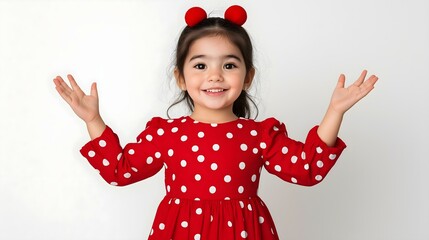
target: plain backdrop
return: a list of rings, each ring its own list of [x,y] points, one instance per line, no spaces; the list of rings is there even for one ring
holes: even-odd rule
[[[252,37],[255,48],[256,79],[251,91],[256,98],[260,111],[258,120],[273,116],[286,123],[290,137],[303,141],[308,130],[322,119],[339,74],[344,73],[348,84],[355,80],[364,68],[380,77],[375,90],[346,114],[340,134],[348,147],[332,171],[321,184],[310,188],[289,184],[263,171],[259,194],[269,206],[281,238],[294,240],[379,239],[429,239],[429,160],[427,156],[429,127],[429,0],[371,0],[349,1],[340,0],[264,1],[131,0],[113,1],[0,1],[0,239],[127,240],[147,239],[158,203],[165,194],[162,171],[150,179],[122,188],[110,186],[104,182],[78,151],[89,139],[85,126],[56,92],[52,80],[56,76],[71,73],[87,93],[93,81],[98,83],[102,117],[119,134],[122,144],[133,141],[152,116],[166,116],[166,109],[178,92],[171,74],[174,49],[179,33],[185,25],[183,18],[187,9],[195,5],[201,6],[213,16],[222,16],[225,9],[234,3],[245,6],[249,17],[244,26]],[[189,114],[179,106],[171,114],[176,117]]]

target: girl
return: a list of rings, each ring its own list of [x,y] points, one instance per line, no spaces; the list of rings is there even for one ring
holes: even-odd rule
[[[319,125],[311,129],[304,143],[289,139],[284,124],[273,118],[257,121],[250,119],[249,97],[246,91],[251,85],[255,72],[253,64],[252,45],[247,33],[241,25],[246,21],[246,13],[240,6],[232,6],[225,12],[225,18],[207,18],[205,11],[200,8],[191,8],[185,15],[187,25],[181,34],[177,45],[174,75],[178,85],[182,91],[182,96],[176,103],[185,101],[191,109],[191,114],[174,119],[152,118],[137,138],[135,143],[129,143],[122,149],[116,134],[104,122],[99,113],[97,87],[93,82],[90,95],[84,93],[71,75],[67,75],[71,88],[59,76],[54,79],[57,91],[79,117],[84,120],[92,140],[82,147],[81,153],[109,184],[116,186],[128,185],[150,177],[165,167],[165,183],[166,195],[159,205],[149,236],[150,240],[187,239],[279,239],[274,223],[264,202],[258,197],[257,192],[262,165],[269,172],[290,183],[311,186],[321,182],[335,163],[346,145],[337,136],[344,113],[372,90],[378,78],[373,75],[366,79],[366,71],[350,86],[345,89],[345,75],[340,75],[325,116]]]

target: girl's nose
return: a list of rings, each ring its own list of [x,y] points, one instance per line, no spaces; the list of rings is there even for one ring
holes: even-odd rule
[[[210,73],[209,78],[209,82],[217,82],[225,80],[223,78],[223,76],[221,70],[217,69],[213,69]]]

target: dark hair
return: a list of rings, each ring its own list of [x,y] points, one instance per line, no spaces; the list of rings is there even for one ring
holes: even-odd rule
[[[247,74],[254,69],[253,60],[253,47],[249,36],[244,28],[225,19],[217,17],[211,17],[206,19],[205,19],[193,27],[186,26],[180,35],[176,49],[175,66],[180,76],[183,76],[184,63],[192,43],[201,38],[207,36],[220,36],[225,37],[233,43],[241,51],[244,61],[247,73]],[[243,89],[240,95],[233,104],[233,113],[238,117],[251,118],[251,110],[250,103],[255,107],[256,113],[255,119],[258,114],[258,109],[254,101],[248,93]],[[193,111],[194,107],[193,101],[187,91],[182,91],[180,95],[173,104],[171,104],[167,110],[167,115],[169,118],[169,110],[174,106],[184,101],[190,110]]]

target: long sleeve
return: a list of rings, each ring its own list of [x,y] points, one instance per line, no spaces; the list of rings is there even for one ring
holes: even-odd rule
[[[89,162],[93,167],[99,171],[103,179],[108,183],[115,186],[122,186],[131,184],[142,180],[152,176],[158,172],[163,166],[161,154],[155,143],[157,135],[156,118],[148,122],[144,131],[138,135],[136,143],[129,143],[123,148],[121,147],[118,136],[112,130],[108,125],[101,136],[90,141],[81,148],[80,152]]]
[[[277,176],[286,181],[297,184],[307,186],[312,186],[317,184],[322,181],[334,165],[344,149],[347,145],[338,137],[335,146],[331,147],[327,146],[319,137],[317,133],[318,125],[310,130],[304,143],[289,138],[284,124],[273,118],[265,120],[266,130],[262,144],[264,164],[267,171]]]

